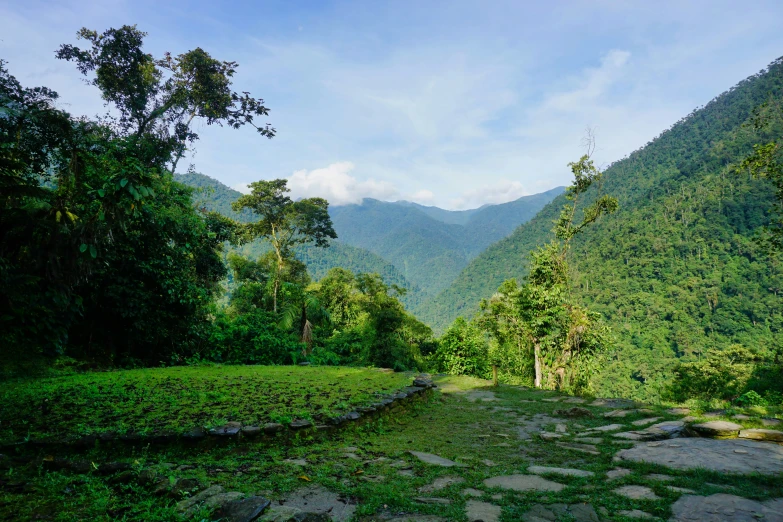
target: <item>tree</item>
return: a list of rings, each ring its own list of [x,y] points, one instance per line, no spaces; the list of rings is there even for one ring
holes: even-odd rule
[[[532,348],[534,365],[534,385],[538,388],[544,386],[576,389],[586,384],[585,364],[607,342],[607,332],[596,315],[575,304],[571,298],[567,257],[571,240],[603,215],[614,212],[618,205],[616,198],[605,196],[598,197],[581,212],[581,219],[577,221],[579,200],[592,185],[601,180],[601,174],[591,159],[592,143],[590,139],[587,153],[577,161],[569,164],[575,180],[565,194],[568,202],[563,208],[553,230],[556,238],[548,244],[531,253],[531,262],[526,284],[518,287],[514,281],[506,281],[493,299],[483,301],[481,307],[484,312],[481,322],[500,345],[516,350],[524,343]]]
[[[783,130],[780,125],[783,120],[783,107],[778,99],[761,105],[754,110],[754,115],[750,123],[754,130],[758,132],[771,129],[772,135],[769,142],[754,144],[752,153],[745,157],[734,169],[736,173],[748,173],[751,177],[769,180],[774,188],[775,202],[770,210],[771,220],[766,227],[766,233],[765,241],[770,251],[777,252],[783,250]]]
[[[232,206],[235,211],[240,211],[245,208],[249,209],[259,217],[258,221],[245,225],[248,238],[263,238],[271,244],[277,259],[276,272],[273,277],[273,311],[278,312],[278,294],[281,284],[281,274],[286,264],[294,257],[293,248],[297,245],[313,243],[318,247],[328,247],[330,239],[337,238],[328,211],[328,202],[321,198],[310,198],[294,201],[288,196],[287,180],[277,179],[270,181],[258,181],[250,184],[251,193],[241,196]]]
[[[235,128],[251,124],[269,138],[275,133],[271,126],[256,127],[253,119],[268,112],[262,101],[230,90],[236,63],[216,61],[201,49],[158,60],[141,50],[145,34],[128,25],[101,33],[82,29],[78,35],[92,44],[87,50],[63,44],[56,57],[74,62],[115,111],[97,121],[76,120],[53,107],[58,95],[45,88],[23,89],[0,64],[0,185],[3,189],[0,247],[0,285],[9,299],[0,303],[0,317],[13,327],[1,329],[0,345],[38,346],[44,351],[66,353],[115,362],[120,360],[158,362],[203,341],[208,324],[208,308],[226,272],[219,253],[225,241],[236,239],[233,221],[193,209],[191,190],[173,181],[171,173],[197,136],[190,126],[197,120]]]
[[[302,355],[306,358],[312,353],[313,341],[313,322],[330,323],[329,311],[321,303],[316,294],[299,285],[288,283],[289,293],[290,297],[287,304],[282,310],[281,318],[278,324],[283,330],[288,330],[296,325],[300,341],[304,344]]]

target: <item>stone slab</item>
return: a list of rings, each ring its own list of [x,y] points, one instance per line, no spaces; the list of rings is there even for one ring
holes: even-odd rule
[[[321,486],[316,485],[300,489],[291,493],[282,501],[281,505],[294,508],[311,513],[326,515],[334,522],[341,522],[351,520],[356,509],[355,505],[340,495]]]
[[[710,422],[695,424],[689,427],[701,437],[721,438],[733,438],[737,437],[742,427],[741,425],[726,421],[710,421]]]
[[[599,518],[591,504],[535,504],[522,517],[522,522],[555,522],[565,520],[580,522],[599,522]]]
[[[757,473],[771,475],[783,473],[783,446],[742,439],[721,440],[702,438],[680,438],[675,441],[639,443],[632,448],[621,450],[615,457],[615,461],[649,462],[675,469],[705,469],[719,472],[744,474]]]
[[[466,504],[466,515],[469,522],[499,522],[501,514],[501,509],[500,507],[490,503],[473,500],[469,500]]]
[[[638,485],[626,485],[612,491],[616,494],[634,500],[659,500],[660,498],[653,491],[653,490],[647,487]]]
[[[418,491],[421,493],[431,493],[448,487],[454,484],[458,484],[464,482],[464,478],[457,476],[447,476],[436,478],[432,483],[421,487]]]
[[[527,469],[528,472],[538,475],[547,474],[554,474],[567,476],[586,477],[594,476],[594,473],[589,471],[567,468],[536,466],[529,466]]]
[[[567,443],[559,442],[555,444],[562,448],[589,454],[594,455],[600,455],[600,451],[595,446],[590,444],[572,443]]]
[[[764,429],[746,429],[739,432],[739,438],[758,440],[773,442],[783,442],[783,431]]]
[[[672,516],[668,521],[673,522],[691,522],[695,521],[706,522],[778,522],[783,521],[783,498],[764,502],[760,502],[724,493],[719,493],[706,497],[691,495],[684,495],[672,505]]]
[[[424,463],[444,467],[464,467],[465,464],[458,463],[448,459],[432,454],[422,452],[414,451],[408,451],[408,453],[414,456]]]
[[[517,474],[511,475],[494,477],[484,480],[484,485],[488,487],[495,487],[517,491],[547,491],[558,492],[566,487],[562,484],[551,481],[535,475],[530,475]]]

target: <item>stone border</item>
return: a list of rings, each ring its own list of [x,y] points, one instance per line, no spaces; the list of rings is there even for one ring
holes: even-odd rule
[[[196,427],[183,433],[167,431],[151,434],[142,434],[131,432],[124,434],[112,432],[55,440],[32,440],[16,443],[0,445],[0,449],[7,450],[22,448],[90,448],[98,444],[145,445],[189,444],[193,445],[210,444],[214,445],[230,441],[247,440],[257,441],[282,439],[287,440],[294,437],[324,435],[343,429],[359,426],[379,419],[389,414],[401,412],[410,403],[426,398],[436,386],[428,375],[421,375],[414,378],[412,386],[408,386],[393,394],[381,395],[378,401],[342,415],[328,419],[326,424],[316,424],[304,419],[295,419],[288,426],[278,423],[268,423],[262,426],[243,425],[238,422],[229,422],[222,426],[207,430],[203,427]]]

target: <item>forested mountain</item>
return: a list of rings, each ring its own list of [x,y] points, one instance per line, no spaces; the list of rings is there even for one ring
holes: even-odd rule
[[[375,252],[398,268],[406,278],[421,287],[424,292],[434,294],[446,288],[466,265],[473,258],[494,242],[508,235],[517,227],[534,216],[545,205],[564,190],[562,186],[543,193],[524,197],[501,205],[490,205],[470,211],[451,211],[404,202],[389,203],[366,198],[361,204],[332,207],[330,211],[340,241]]]
[[[575,242],[572,255],[573,281],[577,297],[593,310],[602,313],[616,335],[616,349],[604,366],[598,392],[614,396],[653,397],[665,384],[676,361],[697,360],[706,350],[740,344],[758,352],[780,349],[782,321],[780,293],[783,289],[783,267],[753,240],[760,227],[768,221],[774,193],[768,182],[736,173],[732,168],[752,150],[753,144],[768,141],[783,130],[778,109],[773,124],[759,131],[750,124],[754,109],[771,100],[773,106],[783,101],[783,60],[777,60],[766,70],[746,80],[683,119],[642,148],[607,168],[601,185],[588,193],[591,202],[602,192],[619,198],[620,210],[596,224]],[[551,239],[551,229],[565,201],[562,195],[545,207],[536,217],[474,259],[448,289],[420,308],[422,318],[440,331],[459,315],[470,317],[477,311],[480,299],[491,296],[505,279],[524,277],[531,250]]]
[[[531,218],[548,202],[563,191],[562,186],[543,193],[524,197],[511,202],[464,211],[452,211],[405,202],[388,203],[366,198],[362,204],[330,207],[330,212],[338,238],[329,249],[305,248],[299,249],[301,259],[306,262],[312,277],[316,280],[330,268],[340,266],[356,272],[379,272],[388,284],[396,284],[409,290],[409,294],[403,300],[409,308],[421,303],[426,296],[435,294],[448,286],[472,258],[492,243],[508,235],[518,226]],[[237,214],[230,205],[242,194],[201,173],[177,174],[177,180],[199,190],[194,196],[197,205],[243,221],[253,218],[249,213]],[[243,248],[247,255],[260,252],[257,245]]]
[[[422,302],[423,297],[419,288],[404,277],[397,268],[373,252],[337,241],[332,241],[329,248],[319,248],[308,245],[301,246],[296,249],[297,257],[307,265],[308,272],[314,280],[320,280],[331,268],[341,267],[356,273],[378,273],[387,284],[401,287],[407,289],[407,294],[401,299],[408,309],[413,309]],[[208,176],[198,173],[176,174],[175,179],[184,184],[197,189],[193,199],[197,206],[243,221],[252,220],[252,215],[248,210],[237,214],[230,205],[240,197],[241,193]],[[257,240],[251,243],[234,249],[254,260],[270,248]]]

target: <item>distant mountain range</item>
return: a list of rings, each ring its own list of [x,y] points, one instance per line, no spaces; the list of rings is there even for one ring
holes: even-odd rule
[[[307,264],[313,278],[318,279],[334,266],[341,266],[356,272],[378,272],[389,282],[407,288],[410,294],[405,298],[406,305],[415,312],[423,302],[449,286],[470,261],[491,244],[511,233],[516,227],[532,218],[550,201],[564,191],[559,187],[543,193],[524,197],[511,202],[495,205],[486,205],[478,209],[454,211],[404,201],[386,202],[365,198],[362,203],[330,207],[330,212],[338,238],[329,249],[303,248],[297,253]],[[233,211],[230,204],[242,194],[203,174],[189,173],[176,176],[178,181],[198,189],[194,199],[198,205],[242,221],[252,220],[252,215],[247,212],[240,214]],[[240,248],[246,255],[257,255],[265,249],[262,245],[251,245]]]

